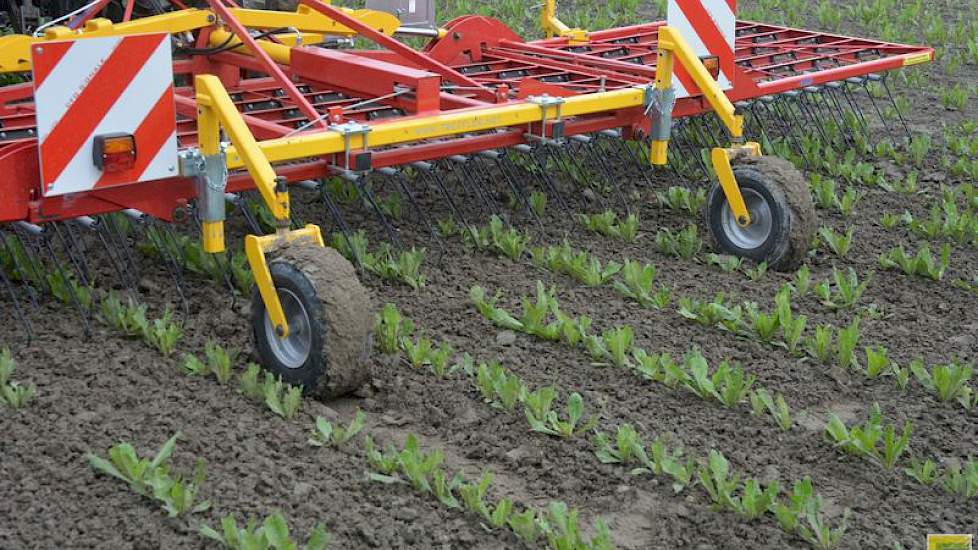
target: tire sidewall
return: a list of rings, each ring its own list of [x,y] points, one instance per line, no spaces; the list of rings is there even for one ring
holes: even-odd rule
[[[267,339],[265,327],[266,308],[257,287],[253,293],[252,306],[252,326],[255,344],[266,370],[291,385],[301,385],[308,391],[328,381],[328,363],[325,351],[327,347],[326,336],[326,320],[323,314],[322,307],[314,286],[301,271],[289,263],[272,261],[269,268],[274,287],[287,289],[293,293],[300,301],[307,314],[311,333],[311,344],[309,356],[301,367],[291,369],[278,361]]]
[[[728,202],[720,185],[714,185],[709,195],[706,213],[706,224],[717,246],[719,252],[749,259],[758,263],[765,262],[773,267],[790,251],[791,210],[786,197],[780,187],[772,184],[758,171],[748,167],[735,167],[733,171],[738,185],[741,189],[749,189],[758,193],[767,203],[772,216],[772,225],[770,234],[761,246],[749,249],[739,247],[730,240],[723,228],[723,208]]]

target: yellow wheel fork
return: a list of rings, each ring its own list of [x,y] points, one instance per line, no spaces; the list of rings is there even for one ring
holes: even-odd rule
[[[265,255],[272,250],[304,241],[309,244],[325,247],[320,228],[311,224],[297,230],[290,230],[290,202],[285,180],[277,176],[219,79],[211,75],[197,75],[195,81],[200,148],[198,179],[198,200],[202,205],[203,222],[202,245],[205,251],[213,253],[224,251],[224,193],[227,176],[226,158],[219,140],[222,127],[234,146],[276,222],[277,229],[275,234],[263,236],[249,235],[245,237],[245,252],[264,306],[279,338],[289,337],[289,327]]]
[[[712,165],[728,203],[739,225],[746,226],[751,225],[751,217],[733,173],[732,161],[742,155],[761,156],[761,148],[757,142],[745,142],[743,135],[744,120],[711,75],[700,58],[696,56],[689,44],[675,28],[664,26],[659,29],[658,58],[655,85],[647,90],[646,107],[651,119],[652,146],[649,154],[652,165],[665,165],[668,161],[668,144],[670,137],[675,96],[672,85],[675,63],[679,62],[687,71],[707,101],[726,128],[732,142],[730,148],[714,148],[711,152]]]

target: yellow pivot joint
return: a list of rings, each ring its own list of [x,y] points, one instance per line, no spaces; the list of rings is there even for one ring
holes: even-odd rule
[[[578,28],[570,28],[559,19],[556,14],[556,0],[545,0],[541,9],[540,22],[541,26],[545,33],[547,38],[560,37],[568,38],[571,45],[584,44],[589,41],[588,33],[586,30]]]

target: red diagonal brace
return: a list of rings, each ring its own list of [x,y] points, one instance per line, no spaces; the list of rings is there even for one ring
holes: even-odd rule
[[[328,128],[328,124],[325,120],[320,119],[320,115],[306,98],[302,94],[291,80],[250,35],[246,27],[234,17],[228,8],[224,6],[221,0],[208,0],[208,2],[224,23],[228,25],[243,44],[249,48],[255,57],[259,59],[267,72],[281,86],[303,114],[311,121],[316,121],[319,126],[324,129]]]
[[[391,37],[374,29],[340,10],[317,0],[300,0],[301,4],[308,6],[344,26],[356,32],[360,35],[418,65],[424,69],[436,73],[454,84],[471,88],[480,98],[491,101],[495,101],[495,93],[478,82],[431,58],[403,44]]]

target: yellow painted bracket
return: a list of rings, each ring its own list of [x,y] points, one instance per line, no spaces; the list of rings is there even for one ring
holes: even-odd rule
[[[251,268],[255,282],[261,296],[267,312],[279,338],[286,338],[289,334],[289,327],[278,294],[271,276],[265,254],[269,251],[277,248],[302,241],[322,247],[325,245],[320,228],[312,224],[308,224],[304,228],[296,230],[282,230],[275,234],[265,236],[247,235],[244,242],[245,252]]]
[[[664,26],[659,28],[658,35],[658,46],[661,56],[663,52],[671,52],[687,71],[713,110],[724,124],[732,140],[737,141],[743,137],[744,120],[742,115],[738,114],[734,106],[691,47],[678,30],[673,27]],[[659,77],[660,66],[657,70],[657,81]]]
[[[279,337],[284,339],[289,333],[289,327],[270,273],[265,255],[269,250],[301,240],[307,240],[324,247],[320,229],[313,224],[299,230],[289,230],[290,216],[290,205],[288,191],[284,181],[278,179],[267,157],[250,131],[220,80],[214,75],[197,75],[195,82],[201,152],[207,157],[218,153],[220,149],[219,137],[221,127],[226,133],[276,221],[277,229],[276,234],[265,236],[248,235],[245,239],[245,252],[265,307]],[[221,226],[205,225],[203,237],[205,250],[213,251],[223,250],[223,222],[212,222]]]
[[[750,142],[742,146],[729,148],[714,148],[711,152],[711,158],[713,167],[725,196],[738,224],[743,227],[749,226],[752,222],[750,215],[732,170],[732,159],[740,155],[761,156],[760,144],[754,142]]]
[[[31,71],[31,45],[54,40],[66,40],[151,33],[162,33],[177,34],[195,30],[216,24],[217,19],[212,11],[204,9],[186,9],[138,19],[123,23],[114,23],[104,18],[96,18],[88,21],[82,29],[72,30],[65,26],[54,26],[46,29],[43,36],[12,35],[0,36],[0,73]],[[318,35],[356,36],[356,32],[301,4],[295,12],[231,8],[231,12],[245,27],[259,29],[272,29],[287,28]],[[345,12],[384,34],[393,35],[401,25],[398,18],[391,14],[375,10],[340,8]]]
[[[556,0],[545,0],[541,8],[540,23],[543,30],[546,34],[547,39],[555,36],[568,38],[571,45],[587,44],[589,41],[588,31],[578,28],[570,28],[559,19],[556,14]]]

